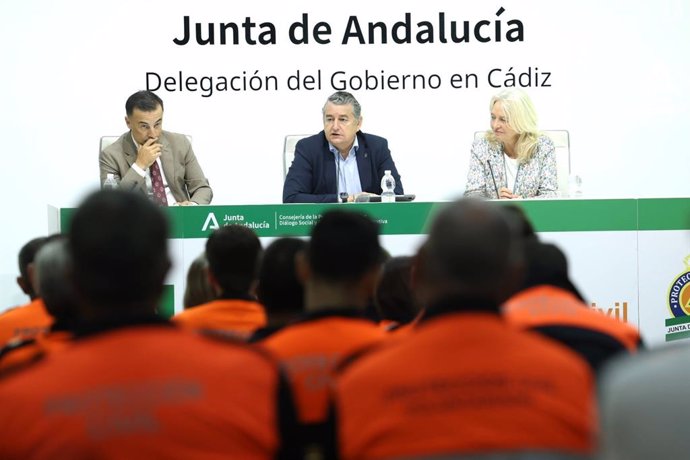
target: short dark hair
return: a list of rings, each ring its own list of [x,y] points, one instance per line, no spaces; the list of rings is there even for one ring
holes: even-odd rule
[[[126,102],[126,112],[127,116],[131,116],[134,109],[137,109],[144,112],[150,112],[156,110],[159,106],[164,110],[163,102],[161,98],[151,91],[143,90],[130,95]]]
[[[358,280],[370,270],[382,262],[383,254],[378,238],[379,228],[377,223],[364,214],[339,210],[332,210],[325,213],[313,228],[308,248],[308,258],[313,274],[318,278],[325,279],[330,281],[349,282]]]
[[[253,283],[257,278],[262,249],[261,244],[256,234],[250,229],[241,225],[229,225],[215,230],[208,239],[206,243],[206,256],[208,260],[210,270],[223,291],[220,297],[229,298],[247,295]]]
[[[307,248],[307,242],[297,238],[279,238],[271,243],[264,252],[259,272],[258,299],[265,307],[269,316],[273,313],[279,312],[284,313],[298,313],[304,310],[304,288],[298,278],[296,270],[296,255]]]
[[[89,310],[118,310],[148,308],[153,312],[162,292],[163,283],[170,265],[167,249],[168,227],[167,219],[160,209],[144,196],[138,193],[118,190],[104,190],[90,194],[74,213],[69,232],[69,245],[72,257],[74,280],[78,293]]]
[[[443,282],[478,298],[493,296],[504,282],[510,281],[503,279],[508,271],[517,266],[521,266],[523,256],[521,239],[517,234],[519,230],[496,205],[470,198],[466,198],[450,204],[440,211],[431,224],[428,238],[424,246],[426,277],[431,280]]]
[[[584,298],[570,278],[568,272],[569,271],[567,258],[558,246],[552,244],[540,242],[536,240],[530,240],[525,242],[524,247],[526,270],[522,285],[522,290],[541,285],[549,285],[558,287],[563,289],[569,291],[584,302]]]
[[[538,237],[532,223],[529,219],[523,208],[518,205],[510,203],[512,204],[502,204],[500,208],[507,218],[512,221],[512,225],[516,226],[518,233],[525,241],[531,239],[538,239]]]
[[[28,291],[27,294],[32,300],[37,296],[30,281],[28,273],[28,266],[35,261],[34,260],[37,253],[46,242],[47,238],[45,237],[37,237],[27,242],[20,250],[18,256],[18,265],[21,278],[23,279],[25,284],[24,288]]]
[[[213,288],[209,283],[207,270],[208,268],[208,261],[205,253],[203,253],[193,260],[188,269],[186,278],[185,291],[183,297],[183,305],[184,309],[192,308],[214,300],[216,296]]]
[[[410,322],[418,315],[419,310],[416,306],[411,286],[411,278],[413,258],[408,256],[398,256],[390,259],[384,263],[381,277],[376,291],[375,300],[379,315],[383,319],[394,321],[400,324],[405,324]]]

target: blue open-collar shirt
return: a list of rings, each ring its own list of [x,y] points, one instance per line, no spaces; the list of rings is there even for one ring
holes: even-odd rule
[[[353,144],[346,159],[343,159],[337,148],[333,146],[330,142],[328,143],[329,149],[334,155],[334,160],[336,163],[336,174],[338,186],[338,193],[342,192],[346,192],[350,195],[360,194],[362,190],[356,156],[359,149],[359,143],[356,136]]]

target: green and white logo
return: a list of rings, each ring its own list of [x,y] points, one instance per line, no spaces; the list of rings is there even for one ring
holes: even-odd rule
[[[219,228],[219,225],[216,217],[214,213],[210,212],[207,217],[203,225],[202,230],[202,231],[206,231],[210,228],[211,230],[215,230]]]

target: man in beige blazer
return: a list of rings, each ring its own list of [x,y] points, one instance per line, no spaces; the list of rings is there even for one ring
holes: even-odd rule
[[[140,91],[127,98],[125,122],[130,130],[101,152],[99,157],[101,186],[109,173],[114,175],[121,189],[139,191],[150,198],[154,195],[151,174],[152,165],[156,163],[162,176],[165,199],[168,205],[183,205],[210,204],[213,192],[197,160],[190,143],[185,135],[162,130],[163,112],[163,101],[151,91]]]

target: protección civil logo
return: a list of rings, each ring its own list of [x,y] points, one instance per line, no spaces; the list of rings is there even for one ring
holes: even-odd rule
[[[690,338],[690,254],[684,258],[685,271],[676,276],[669,288],[667,296],[667,303],[670,311],[673,317],[666,319],[665,323],[666,327],[666,341],[673,341],[683,339]]]

